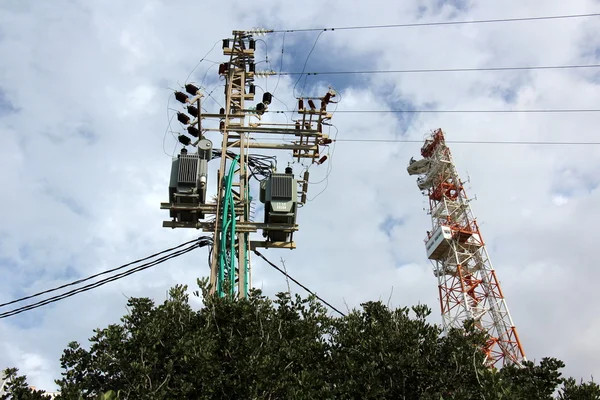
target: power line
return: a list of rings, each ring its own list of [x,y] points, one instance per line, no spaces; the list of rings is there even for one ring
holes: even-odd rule
[[[433,73],[456,72],[471,72],[494,71],[532,70],[544,70],[567,69],[599,68],[600,64],[590,64],[588,65],[565,65],[543,66],[526,66],[504,67],[479,67],[469,68],[425,69],[386,70],[345,71],[333,71],[311,72],[282,72],[278,73],[274,72],[274,74],[285,75],[289,76],[306,74],[307,75],[337,75],[360,74],[380,74],[403,73]]]
[[[315,297],[323,303],[342,316],[347,316],[342,312],[340,311],[332,305],[316,294],[309,289],[284,271],[275,264],[270,261],[257,250],[255,248],[254,253],[260,257],[272,267],[277,270],[289,279],[301,287],[306,291]]]
[[[600,109],[510,109],[500,110],[496,109],[480,110],[446,110],[442,109],[432,110],[421,110],[417,109],[415,110],[408,109],[404,110],[337,110],[336,113],[585,113],[600,112]],[[270,113],[278,113],[282,114],[287,113],[293,113],[296,111],[276,110],[269,110]]]
[[[126,271],[101,280],[66,292],[37,302],[32,304],[14,309],[0,314],[0,319],[9,317],[27,311],[47,305],[72,296],[76,294],[91,290],[105,284],[125,277],[157,265],[174,258],[178,257],[199,247],[210,245],[213,240],[209,237],[201,237],[197,239],[183,244],[172,249],[179,248],[190,243],[194,243],[187,247],[152,261],[130,269]],[[10,304],[30,298],[59,289],[55,288],[40,293],[4,304]],[[153,255],[163,254],[171,249]],[[112,271],[125,267],[123,266],[110,270]],[[83,281],[93,278],[90,277],[79,281]],[[71,285],[71,284],[61,286],[64,287]],[[102,273],[94,276],[102,275]],[[151,256],[141,260],[152,257]]]
[[[353,26],[324,28],[310,28],[273,30],[272,33],[290,33],[297,32],[320,31],[350,30],[369,29],[403,28],[404,27],[437,26],[452,25],[471,24],[494,23],[519,22],[526,21],[554,20],[559,19],[569,19],[595,17],[600,16],[600,13],[592,13],[588,14],[579,14],[565,15],[549,16],[531,17],[513,18],[495,19],[464,21],[448,21],[426,22],[380,25]]]
[[[82,279],[77,280],[63,285],[14,300],[4,303],[0,304],[0,308],[9,305],[26,300],[71,286],[73,286],[103,275],[107,274],[150,259],[162,254],[178,249],[184,246],[194,242],[198,242],[198,238],[179,245],[162,251],[141,259],[136,260],[118,267],[101,272]]]
[[[481,141],[475,140],[471,141],[467,140],[446,140],[445,143],[462,144],[479,144],[502,145],[582,145],[600,145],[600,142],[591,142],[573,141],[565,142],[543,141]],[[355,139],[351,138],[345,139],[332,139],[333,142],[348,142],[371,143],[418,143],[422,144],[424,140],[402,139]],[[253,139],[262,141],[281,140],[273,137],[257,137]]]
[[[462,144],[493,144],[497,145],[499,144],[506,145],[600,145],[600,142],[564,142],[542,141],[484,141],[452,140],[446,140],[445,143]],[[337,139],[336,142],[355,142],[388,143],[423,143],[423,140],[395,139]]]

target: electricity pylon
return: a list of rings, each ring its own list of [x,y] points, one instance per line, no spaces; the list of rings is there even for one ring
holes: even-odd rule
[[[190,98],[182,92],[176,92],[175,97],[187,107],[187,111],[196,119],[192,120],[182,113],[178,113],[178,120],[188,125],[188,133],[197,138],[195,142],[185,135],[180,136],[181,144],[197,147],[199,152],[189,156],[186,150],[174,160],[169,203],[161,203],[161,208],[170,210],[172,220],[163,222],[163,227],[200,229],[214,233],[210,277],[211,291],[220,295],[247,296],[250,283],[250,251],[260,247],[294,249],[293,233],[297,231],[296,214],[298,206],[305,204],[308,185],[308,171],[300,180],[294,179],[292,167],[285,168],[285,173],[270,171],[260,183],[260,201],[266,204],[264,220],[260,222],[250,220],[250,207],[252,200],[248,163],[252,158],[251,149],[291,151],[295,160],[308,159],[313,163],[322,164],[327,157],[321,155],[321,149],[332,142],[323,131],[323,127],[331,117],[326,108],[336,93],[330,89],[324,97],[299,99],[298,119],[291,123],[283,124],[261,121],[273,97],[268,91],[263,93],[262,101],[252,108],[246,105],[255,98],[254,77],[275,74],[271,71],[256,71],[254,62],[255,42],[250,31],[233,31],[233,38],[223,39],[223,53],[230,59],[219,66],[219,75],[225,78],[225,106],[217,113],[204,113],[200,103],[202,91],[193,85],[186,85],[186,91],[195,97]],[[205,135],[216,133],[221,134],[220,165],[217,175],[216,202],[206,202],[207,163],[213,156],[212,144]],[[289,137],[278,142],[257,142],[253,136],[260,133],[270,135],[275,139]],[[266,240],[250,241],[250,234],[261,230]],[[217,119],[219,126],[211,127],[205,122]],[[321,100],[321,107],[317,109],[313,100]],[[186,166],[187,158],[193,159],[194,165]],[[308,108],[304,108],[304,100],[307,100]],[[255,118],[257,122],[249,122]]]
[[[434,263],[434,274],[438,279],[440,302],[444,328],[462,328],[465,320],[473,320],[477,328],[490,336],[484,348],[486,366],[512,364],[520,365],[526,358],[509,311],[495,271],[492,265],[478,225],[472,213],[467,196],[441,129],[437,129],[425,142],[421,150],[422,159],[418,161],[412,159],[407,169],[410,175],[420,175],[417,181],[418,186],[429,199],[429,213],[432,219],[432,230],[427,232],[425,243],[428,258]]]

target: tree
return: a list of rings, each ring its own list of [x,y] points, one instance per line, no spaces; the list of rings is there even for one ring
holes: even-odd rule
[[[6,380],[6,384],[4,388],[4,394],[2,394],[2,388],[0,388],[0,400],[43,400],[47,399],[41,395],[45,392],[42,391],[31,389],[27,383],[26,376],[18,375],[18,368],[9,368],[1,372],[3,373],[0,377],[0,383]]]
[[[594,382],[577,384],[572,380],[563,380],[559,371],[565,364],[549,357],[536,365],[528,361],[523,368],[508,367],[491,371],[483,366],[483,354],[478,350],[487,339],[468,322],[462,330],[453,329],[442,336],[440,327],[426,321],[431,311],[425,305],[392,310],[380,302],[368,302],[344,317],[332,317],[314,297],[303,298],[281,293],[272,301],[255,289],[247,299],[237,300],[208,296],[206,282],[199,282],[204,304],[198,311],[191,308],[185,285],[172,288],[166,301],[158,305],[148,298],[133,298],[128,301],[128,312],[119,323],[95,330],[87,349],[75,342],[70,343],[61,357],[62,377],[56,381],[64,399],[109,397],[122,399],[171,398],[216,399],[423,399],[428,400],[461,399],[552,399],[552,394],[564,383],[559,395],[562,400],[597,398],[599,388]]]

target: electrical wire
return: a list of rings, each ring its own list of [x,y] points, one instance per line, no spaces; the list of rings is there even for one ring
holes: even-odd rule
[[[215,47],[221,40],[217,40],[213,45],[209,51],[204,55],[192,70],[187,77],[185,81],[186,85],[190,77],[197,68],[205,59],[214,49]]]
[[[162,254],[178,249],[191,243],[197,242],[199,239],[194,239],[176,246],[151,255],[131,262],[118,267],[101,272],[82,279],[77,280],[70,283],[66,284],[50,289],[40,292],[8,302],[0,304],[0,308],[9,305],[26,300],[45,294],[84,282],[97,277],[107,274],[150,259]]]
[[[281,55],[280,62],[279,73],[283,72],[282,71],[283,62],[285,45],[285,41],[286,33],[284,32],[282,40]],[[281,75],[278,75],[278,78],[274,89],[272,93],[273,96],[278,87],[281,77]]]
[[[263,259],[264,261],[277,270],[289,279],[295,283],[309,293],[314,296],[323,303],[339,314],[344,317],[347,315],[340,311],[328,302],[316,294],[291,276],[280,268],[275,264],[270,261],[263,255],[259,251],[255,249],[254,253]]]
[[[306,68],[308,61],[316,46],[318,41],[321,36],[323,32],[320,32],[317,36],[314,42],[312,47],[307,56],[301,73],[293,88],[293,96],[296,97],[295,92],[296,87],[298,84]],[[306,80],[308,76],[308,74],[307,74],[302,90],[300,94],[300,98],[303,94],[304,90],[306,86]],[[283,74],[280,71],[279,75]]]
[[[463,144],[495,144],[502,145],[500,144],[513,145],[600,145],[600,142],[596,142],[592,141],[588,142],[580,141],[557,142],[553,141],[472,141],[450,140],[446,140],[446,143]],[[351,142],[374,143],[423,143],[423,140],[397,139],[355,139],[349,138],[347,139],[337,139],[336,142]],[[265,141],[280,140],[280,139],[269,137],[256,137],[257,140]]]
[[[378,25],[353,26],[326,28],[313,28],[285,29],[273,30],[272,33],[292,33],[296,32],[321,31],[349,30],[372,29],[399,28],[408,27],[431,26],[457,25],[464,24],[500,23],[511,22],[531,21],[581,18],[596,17],[600,16],[600,13],[591,13],[587,14],[577,14],[550,16],[528,17],[514,18],[492,19],[483,20],[461,21],[450,21],[428,22],[406,23],[400,24]]]
[[[247,163],[251,173],[249,177],[253,177],[260,182],[270,176],[272,172],[275,168],[277,163],[277,159],[276,156],[271,156],[259,154],[249,154],[247,157]],[[213,151],[213,158],[217,158],[221,156],[221,150],[215,149]],[[236,157],[235,153],[231,151],[227,151],[227,155],[231,157]]]
[[[131,269],[127,271],[85,286],[45,299],[33,304],[8,311],[0,314],[0,319],[19,314],[23,312],[44,306],[72,296],[79,293],[87,291],[132,274],[151,267],[186,253],[194,249],[197,246],[193,245],[185,249],[147,264],[143,264],[142,266]]]
[[[488,144],[519,145],[600,145],[600,142],[564,142],[542,141],[483,141],[451,140],[446,140],[445,143],[464,144]],[[423,143],[423,140],[395,139],[337,139],[336,142],[355,142],[378,143]]]
[[[337,110],[336,113],[593,113],[600,112],[600,109],[515,109],[497,110],[492,109],[470,110],[449,110],[445,109],[427,110],[422,110],[418,109],[412,110],[406,109],[408,110]],[[289,110],[269,110],[266,112],[284,114],[294,112]]]
[[[162,251],[153,255],[133,262],[111,270],[107,271],[55,288],[51,289],[29,296],[0,305],[3,306],[28,299],[88,280],[101,275],[121,269],[129,265],[143,261],[171,251],[172,253],[152,261],[130,269],[123,272],[87,285],[45,299],[32,304],[14,309],[6,312],[0,313],[0,319],[19,314],[23,312],[49,304],[95,288],[149,268],[162,263],[173,258],[178,257],[199,247],[209,246],[213,243],[212,238],[205,236],[182,244],[173,248]],[[183,249],[172,252],[174,249],[178,249],[191,243],[194,243]]]
[[[432,73],[455,72],[507,71],[520,70],[543,70],[566,69],[599,68],[600,64],[590,64],[588,65],[565,65],[543,66],[526,66],[504,67],[485,67],[463,68],[429,69],[416,69],[394,70],[376,70],[354,71],[333,71],[311,72],[281,72],[280,75],[285,75],[289,76],[294,75],[333,75],[356,74],[376,74],[399,73]]]

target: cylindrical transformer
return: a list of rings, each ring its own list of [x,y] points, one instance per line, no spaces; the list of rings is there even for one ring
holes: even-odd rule
[[[208,139],[204,138],[199,141],[197,146],[198,150],[198,154],[200,159],[210,160],[212,157],[212,150],[213,146],[211,141]]]

